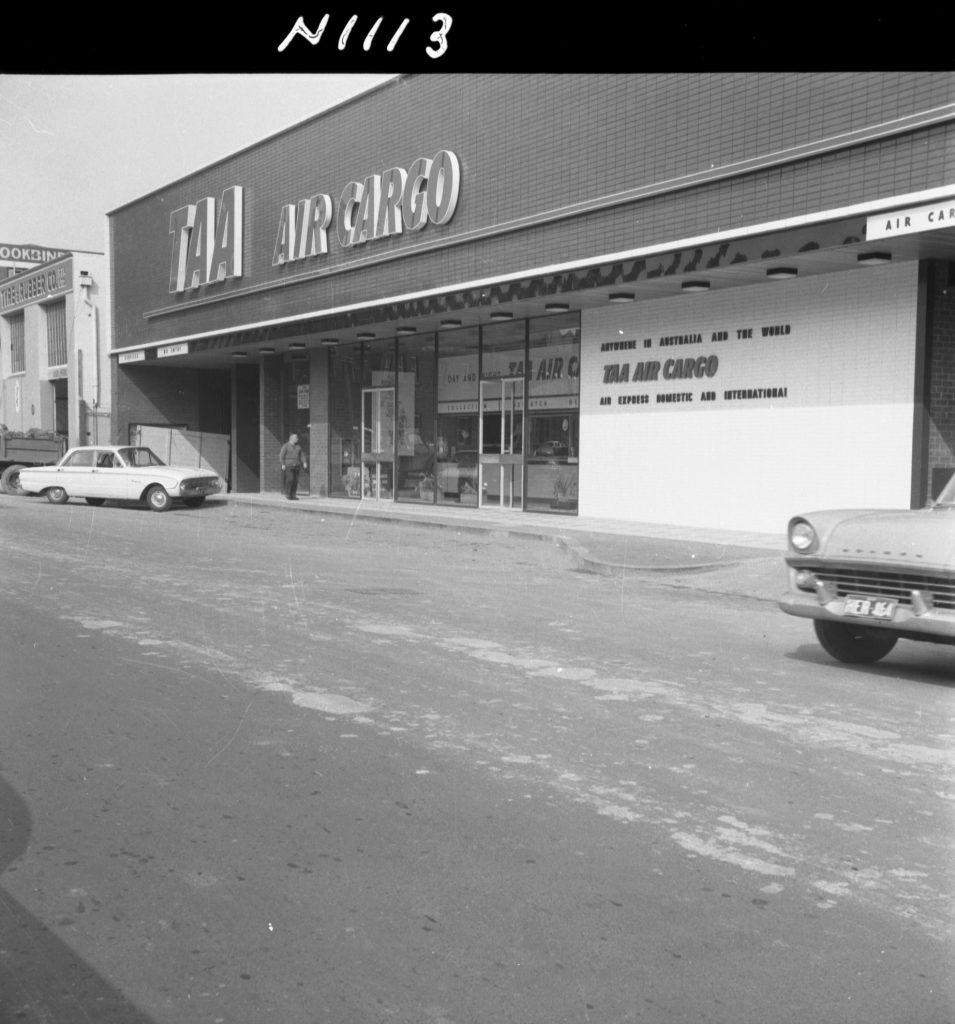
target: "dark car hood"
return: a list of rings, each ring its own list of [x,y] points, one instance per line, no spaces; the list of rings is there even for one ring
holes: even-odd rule
[[[940,568],[955,568],[955,508],[931,510],[885,511],[862,513],[849,516],[835,525],[828,534],[822,553],[825,557],[834,559],[845,558],[868,561],[877,560]]]

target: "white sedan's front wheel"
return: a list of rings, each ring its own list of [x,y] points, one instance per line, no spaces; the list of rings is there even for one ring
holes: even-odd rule
[[[68,495],[64,488],[60,486],[49,487],[46,493],[47,498],[50,503],[57,504],[65,504],[68,500]]]
[[[149,489],[146,495],[146,501],[150,509],[157,512],[163,512],[168,510],[172,506],[172,501],[166,490],[161,485],[155,485]]]

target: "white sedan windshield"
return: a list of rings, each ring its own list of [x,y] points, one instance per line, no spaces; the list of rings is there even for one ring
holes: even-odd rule
[[[157,457],[152,450],[146,447],[128,447],[119,449],[119,453],[123,460],[128,466],[135,467],[164,465],[163,461]]]

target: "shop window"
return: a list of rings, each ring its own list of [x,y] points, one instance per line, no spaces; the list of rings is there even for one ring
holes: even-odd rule
[[[580,324],[579,313],[532,319],[529,324],[528,396],[527,481],[525,505],[527,510],[572,513],[578,510]]]
[[[329,493],[334,496],[360,499],[362,495],[361,453],[362,391],[362,361],[360,344],[333,349],[329,354]]]
[[[434,336],[429,334],[420,338],[407,339],[399,337],[396,380],[397,406],[396,438],[397,448],[397,499],[430,503],[435,502],[436,488],[435,467],[437,446],[436,436],[435,377],[436,361]]]
[[[371,342],[365,342],[362,349],[362,381],[363,387],[373,387],[394,386],[395,382],[396,362],[396,346],[395,339],[391,338],[386,340]]]
[[[479,330],[474,327],[438,333],[437,392],[437,431],[435,445],[435,498],[438,503],[477,506],[478,466],[478,442]]]
[[[45,307],[47,334],[47,363],[49,367],[55,367],[66,366],[68,359],[67,344],[66,311],[65,301],[59,301]]]
[[[283,415],[285,427],[283,434],[283,440],[293,433],[298,435],[300,444],[308,459],[310,455],[310,362],[306,359],[300,360],[294,359],[283,364],[283,378],[284,404]],[[298,489],[300,493],[309,493],[311,489],[310,482],[310,473],[307,468],[300,471]]]

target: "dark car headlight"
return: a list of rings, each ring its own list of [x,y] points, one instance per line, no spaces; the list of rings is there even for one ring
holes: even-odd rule
[[[810,523],[804,519],[797,518],[790,522],[788,532],[789,543],[792,549],[801,554],[809,553],[818,546],[818,537],[816,532]]]

